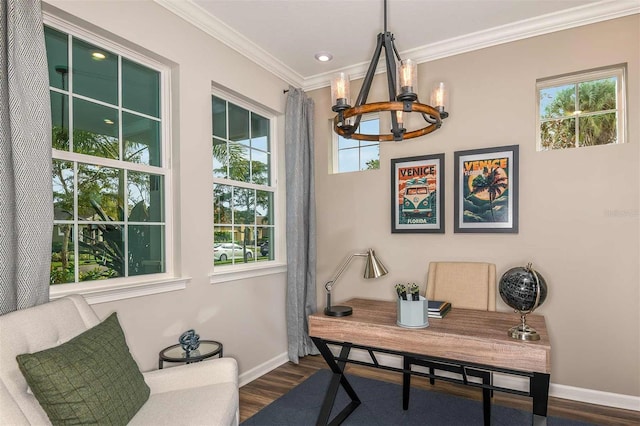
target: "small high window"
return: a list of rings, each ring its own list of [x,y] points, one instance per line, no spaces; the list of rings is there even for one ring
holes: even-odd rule
[[[341,173],[368,170],[379,169],[379,142],[363,141],[352,139],[348,139],[333,133],[333,173]],[[371,134],[380,134],[380,121],[378,115],[371,115],[369,116],[363,116],[359,128],[358,133]]]
[[[579,147],[623,143],[625,132],[625,78],[626,64],[538,80],[537,84],[538,114],[538,151],[543,151]]]

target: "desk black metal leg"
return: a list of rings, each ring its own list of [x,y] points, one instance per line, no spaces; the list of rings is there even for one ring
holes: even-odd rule
[[[550,376],[549,374],[538,373],[534,373],[530,381],[530,393],[533,399],[533,417],[532,424],[535,426],[545,426],[547,423],[547,415],[548,399]]]
[[[410,395],[410,386],[411,374],[409,371],[411,366],[410,359],[406,355],[403,359],[403,389],[402,393],[403,397],[403,410],[408,410],[409,401]]]
[[[483,387],[482,394],[483,392],[483,408],[484,426],[491,426],[491,402],[492,390],[487,387]],[[491,387],[492,383],[492,376],[490,372],[482,371],[482,377],[483,385]]]
[[[333,375],[323,402],[320,413],[317,420],[316,425],[339,425],[360,405],[361,401],[344,375],[344,368],[346,363],[344,361],[336,362],[332,353],[323,339],[311,337],[323,357],[332,371]],[[329,419],[340,384],[351,399],[351,403],[346,406],[331,422]],[[351,348],[348,344],[344,344],[340,354],[340,358],[347,358]]]

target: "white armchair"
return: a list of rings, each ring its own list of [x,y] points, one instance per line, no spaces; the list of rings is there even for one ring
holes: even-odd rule
[[[36,399],[30,391],[16,361],[16,356],[25,353],[32,353],[53,347],[65,342],[101,322],[82,296],[72,295],[49,303],[0,316],[0,424],[15,425],[32,425],[50,424],[48,417]],[[231,358],[221,358],[143,373],[144,379],[150,389],[150,397],[129,423],[133,425],[148,425],[173,424],[196,425],[239,425],[238,369],[236,361]]]

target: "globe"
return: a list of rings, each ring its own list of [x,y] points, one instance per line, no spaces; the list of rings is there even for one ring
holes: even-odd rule
[[[539,306],[546,300],[547,294],[547,284],[541,274],[533,270],[530,264],[525,267],[515,267],[510,269],[504,273],[499,282],[499,292],[502,299],[507,305],[515,310],[523,313],[527,313],[531,312]],[[536,305],[537,289],[536,280],[539,284],[540,288],[540,295],[538,303]]]
[[[521,323],[509,330],[509,335],[513,338],[523,340],[539,340],[540,336],[536,330],[526,324],[526,315],[532,312],[546,300],[547,294],[547,285],[542,275],[535,271],[530,263],[525,267],[516,267],[510,269],[504,273],[499,282],[499,292],[502,299],[505,303],[516,311],[520,313],[521,319]]]

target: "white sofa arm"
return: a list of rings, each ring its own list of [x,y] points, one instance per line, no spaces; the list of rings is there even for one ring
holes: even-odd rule
[[[238,369],[236,360],[232,358],[216,358],[195,363],[146,372],[143,374],[145,381],[153,394],[185,389],[196,387],[228,382],[234,384],[236,389],[238,388]]]

